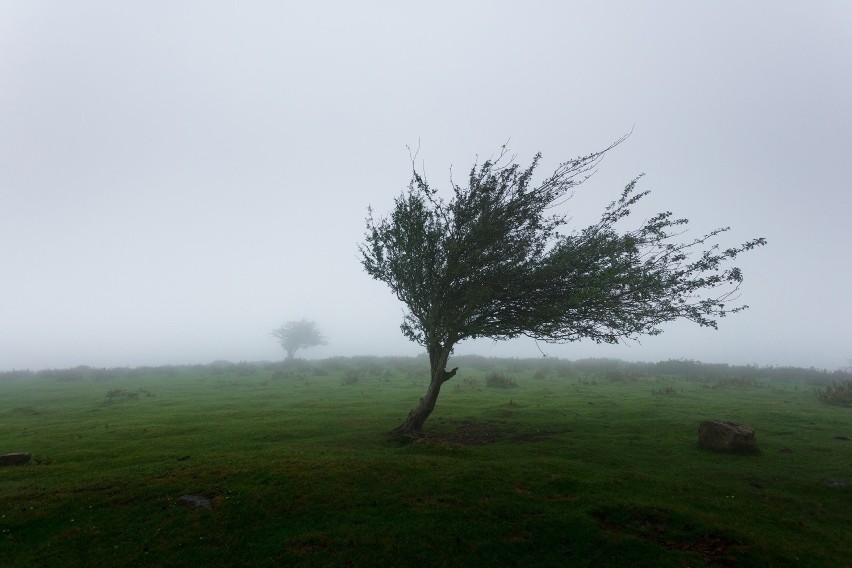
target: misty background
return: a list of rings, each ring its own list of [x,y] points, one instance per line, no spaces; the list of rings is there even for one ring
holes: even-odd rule
[[[606,157],[597,174],[565,205],[577,228],[592,223],[630,180],[644,172],[639,188],[651,190],[628,227],[663,209],[690,220],[688,239],[730,224],[720,243],[728,247],[762,235],[769,244],[740,258],[745,277],[740,300],[752,309],[721,321],[718,332],[681,322],[667,325],[665,334],[624,345],[473,341],[460,344],[455,353],[515,357],[613,357],[634,361],[689,359],[723,363],[838,368],[852,360],[852,302],[849,298],[852,197],[847,172],[852,149],[852,3],[844,1],[790,2],[428,2],[79,2],[0,1],[0,370],[95,366],[127,366],[283,359],[284,353],[269,331],[302,316],[317,322],[330,344],[298,353],[309,358],[356,355],[415,355],[422,351],[398,331],[404,306],[381,284],[362,271],[357,252],[368,204],[383,215],[410,180],[409,145],[434,186],[449,191],[450,166],[461,183],[476,157],[489,158],[506,142],[524,165],[541,150],[540,177],[568,159],[602,149],[632,129],[630,138]]]

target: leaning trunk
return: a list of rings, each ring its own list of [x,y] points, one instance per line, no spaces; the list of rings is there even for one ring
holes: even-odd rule
[[[430,383],[425,395],[421,398],[417,407],[411,411],[405,421],[391,432],[390,434],[407,437],[415,437],[419,435],[423,425],[434,409],[442,385],[456,374],[458,368],[454,368],[450,371],[446,372],[446,365],[452,346],[442,348],[429,349],[431,373]]]

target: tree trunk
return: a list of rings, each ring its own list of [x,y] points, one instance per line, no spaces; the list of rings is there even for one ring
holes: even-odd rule
[[[419,435],[423,425],[434,409],[442,385],[456,374],[458,368],[453,368],[450,372],[446,371],[446,364],[452,349],[451,345],[442,347],[439,345],[434,348],[428,349],[430,359],[431,379],[425,395],[421,398],[418,406],[410,412],[405,421],[391,432],[392,435],[406,437],[415,437]]]

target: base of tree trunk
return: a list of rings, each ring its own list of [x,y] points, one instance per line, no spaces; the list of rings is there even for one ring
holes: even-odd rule
[[[434,409],[442,385],[453,377],[458,371],[457,367],[448,372],[445,370],[446,360],[449,355],[449,348],[447,348],[440,359],[436,359],[436,363],[432,365],[430,383],[425,394],[421,399],[417,407],[412,410],[402,424],[389,433],[394,438],[411,440],[422,437],[421,431],[424,424]]]
[[[407,439],[414,439],[422,437],[422,426],[431,411],[425,412],[422,405],[414,410],[412,410],[404,422],[389,432],[392,438]]]
[[[417,431],[405,430],[401,426],[389,431],[388,436],[389,441],[402,445],[406,445],[424,437],[423,432]]]

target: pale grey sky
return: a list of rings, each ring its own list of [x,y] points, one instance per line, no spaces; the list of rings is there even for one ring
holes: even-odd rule
[[[721,321],[719,331],[672,323],[663,335],[620,347],[580,343],[541,347],[547,354],[566,358],[607,357],[652,361],[679,358],[742,364],[842,367],[852,356],[852,302],[849,298],[852,197],[846,171],[852,151],[852,5],[847,1],[658,2],[266,2],[0,1],[0,369],[78,366],[113,366],[279,359],[284,354],[268,332],[288,320],[305,317],[318,321],[330,344],[304,352],[306,356],[416,354],[421,350],[398,332],[403,308],[386,287],[365,275],[356,256],[368,204],[385,213],[410,177],[408,146],[421,145],[420,156],[434,185],[446,188],[450,166],[465,172],[478,155],[489,155],[507,141],[522,162],[542,151],[542,175],[566,159],[600,149],[632,129],[634,134],[604,160],[599,172],[567,205],[578,226],[592,222],[630,179],[643,172],[647,214],[666,209],[690,219],[691,236],[731,224],[724,246],[763,235],[770,245],[743,257],[745,313]],[[539,356],[535,344],[521,341],[462,343],[456,352],[500,356]]]

